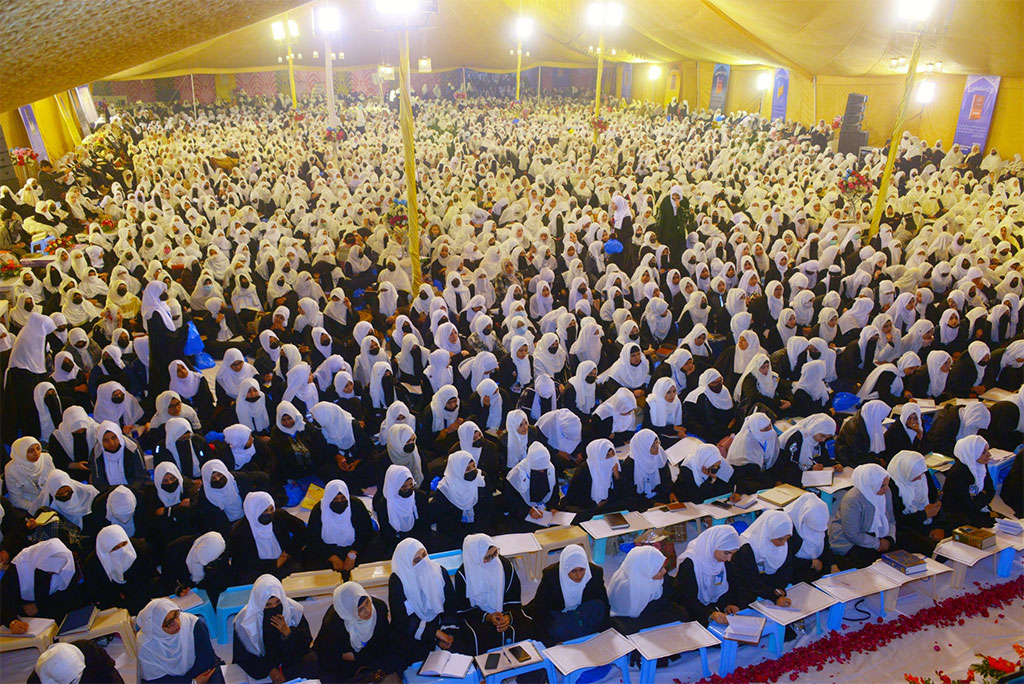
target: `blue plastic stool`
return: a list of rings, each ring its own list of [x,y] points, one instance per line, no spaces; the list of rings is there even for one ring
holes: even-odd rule
[[[524,674],[542,669],[545,671],[548,683],[553,683],[557,681],[557,671],[553,664],[545,656],[545,649],[543,644],[534,640],[529,640],[542,659],[540,662],[506,670],[488,675],[483,679],[486,684],[497,684],[505,680]],[[498,647],[487,652],[500,651],[505,647]]]
[[[639,680],[639,684],[655,684],[655,679],[657,660],[649,660],[641,656],[641,663]],[[698,650],[700,656],[703,676],[706,678],[711,676],[711,672],[709,667],[707,653],[707,647],[700,647]],[[640,630],[641,633],[662,628],[668,626],[679,625],[683,623],[677,621],[675,622]]]
[[[442,552],[429,555],[429,558],[445,568],[450,576],[454,576],[457,572],[462,563],[462,551],[457,549],[450,551]]]
[[[721,640],[721,657],[718,675],[724,677],[728,675],[736,668],[736,659],[739,642],[725,638],[725,632],[728,627],[710,620],[708,630]],[[781,657],[784,641],[785,627],[765,617],[766,621],[762,638],[769,638],[769,648],[773,658]],[[738,615],[764,617],[752,609],[749,608],[739,611]]]
[[[629,665],[630,654],[626,654],[617,659],[611,664],[619,668],[621,672],[622,680],[624,684],[630,684]],[[581,677],[585,674],[590,673],[599,668],[581,668],[566,675],[562,681],[565,684],[579,684]],[[568,645],[584,643],[594,638],[596,634],[590,635],[563,642],[563,645]],[[554,681],[549,678],[549,682]]]
[[[202,617],[207,625],[211,633],[211,638],[219,639],[219,627],[216,613],[207,593],[203,589],[192,588],[192,592],[202,599],[203,603],[185,610],[184,612]]]
[[[231,631],[228,624],[231,618],[239,613],[248,601],[253,584],[227,588],[219,597],[216,613],[217,619],[217,633],[218,643],[225,644],[231,642]]]
[[[998,577],[1003,578],[1009,577],[1011,573],[1013,563],[1016,553],[1015,548],[1009,547],[998,552],[996,559],[996,572]]]

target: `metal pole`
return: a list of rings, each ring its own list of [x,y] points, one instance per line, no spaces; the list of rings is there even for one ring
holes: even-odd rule
[[[197,119],[197,108],[195,87],[194,80],[194,74],[190,74],[191,85],[193,105],[193,111],[194,119]]]
[[[404,166],[407,190],[408,228],[408,246],[411,265],[413,291],[417,291],[422,281],[419,248],[419,228],[416,179],[413,121],[410,92],[410,72],[408,31],[404,31],[400,41],[400,71],[399,76],[401,112],[400,119],[404,150]]]
[[[325,87],[327,99],[328,115],[328,125],[332,127],[338,126],[339,122],[335,100],[333,72],[333,61],[329,39],[326,35],[324,47],[325,55]]]
[[[517,37],[517,49],[516,47],[517,55],[516,80],[516,90],[515,101],[520,101],[521,64],[522,62],[522,43],[521,38]]]
[[[877,199],[868,236],[872,237],[877,233],[887,200],[887,192],[893,172],[903,126],[909,102],[911,97],[916,76],[916,67],[918,62],[923,41],[923,29],[917,36],[908,66],[903,96],[891,136],[884,172],[879,183]]]
[[[294,59],[291,44],[288,44],[288,58],[289,74],[290,90],[293,109],[297,109],[297,104],[296,89],[294,75]]]
[[[603,70],[604,44],[604,30],[602,29],[599,37],[597,73],[594,108],[594,120],[593,142],[597,144],[599,136],[596,121],[600,115],[601,90]]]

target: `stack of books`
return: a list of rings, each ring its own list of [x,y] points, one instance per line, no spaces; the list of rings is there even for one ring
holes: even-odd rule
[[[997,543],[994,533],[986,529],[966,525],[954,529],[952,535],[954,540],[980,550],[984,550],[993,546]]]
[[[995,526],[996,531],[1003,534],[1011,536],[1018,536],[1024,533],[1024,525],[1022,525],[1020,521],[1008,518],[996,519]]]

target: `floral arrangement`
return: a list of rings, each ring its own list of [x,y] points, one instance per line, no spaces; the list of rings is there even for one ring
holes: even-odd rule
[[[393,200],[391,207],[385,215],[389,231],[393,238],[401,244],[405,241],[408,231],[409,218],[408,213],[408,206],[406,200]],[[421,227],[426,221],[426,216],[422,209],[419,212],[419,219]]]
[[[33,149],[23,147],[21,148],[15,148],[10,150],[10,154],[16,166],[25,166],[36,161],[38,158],[38,154]]]
[[[346,136],[345,132],[341,128],[327,127],[325,134],[325,140],[328,142],[341,142],[345,140]]]
[[[0,276],[7,278],[16,275],[21,269],[21,265],[17,258],[11,253],[0,253]]]
[[[604,133],[608,128],[608,124],[603,117],[597,117],[591,120],[591,125],[594,130],[599,133]]]
[[[1008,606],[1014,601],[1024,596],[1024,576],[1004,583],[983,588],[976,582],[977,589],[973,592],[948,598],[910,615],[901,615],[887,622],[880,618],[853,632],[833,632],[805,646],[798,647],[784,653],[780,658],[761,661],[752,665],[738,668],[726,677],[715,675],[710,679],[701,680],[701,684],[734,684],[753,682],[776,682],[784,676],[794,682],[804,673],[822,670],[830,662],[847,663],[855,652],[873,652],[906,635],[934,627],[944,628],[965,625],[966,619],[980,616],[987,619],[992,615],[990,611]],[[996,623],[1005,616],[1001,613],[996,613]],[[933,648],[939,652],[942,648],[936,643]]]
[[[100,225],[103,232],[112,232],[115,230],[116,226],[115,222],[111,218],[107,217],[101,220]]]
[[[832,130],[836,130],[841,128],[843,120],[843,115],[836,115],[831,123]]]
[[[1019,671],[1024,668],[1024,646],[1014,643],[1013,648],[1017,656],[1016,662],[982,654],[974,654],[982,660],[972,664],[963,678],[954,680],[941,670],[935,671],[941,684],[968,684],[974,682],[987,684],[996,681],[1005,675]],[[920,677],[910,674],[904,674],[904,680],[910,684],[936,684],[930,677]]]
[[[874,185],[872,181],[865,176],[858,172],[848,169],[845,176],[838,183],[838,188],[841,193],[850,198],[866,195],[873,191]]]
[[[53,255],[61,248],[68,250],[70,250],[76,243],[73,237],[69,236],[58,236],[48,243],[44,249],[44,253]]]
[[[457,101],[462,100],[467,100],[467,93],[464,91],[456,91],[453,95],[453,99]]]

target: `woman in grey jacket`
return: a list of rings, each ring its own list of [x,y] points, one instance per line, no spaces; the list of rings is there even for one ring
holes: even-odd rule
[[[829,542],[838,566],[843,569],[868,566],[884,553],[895,549],[895,520],[887,470],[876,464],[864,464],[854,469],[853,476],[854,488],[844,496],[829,525]]]

